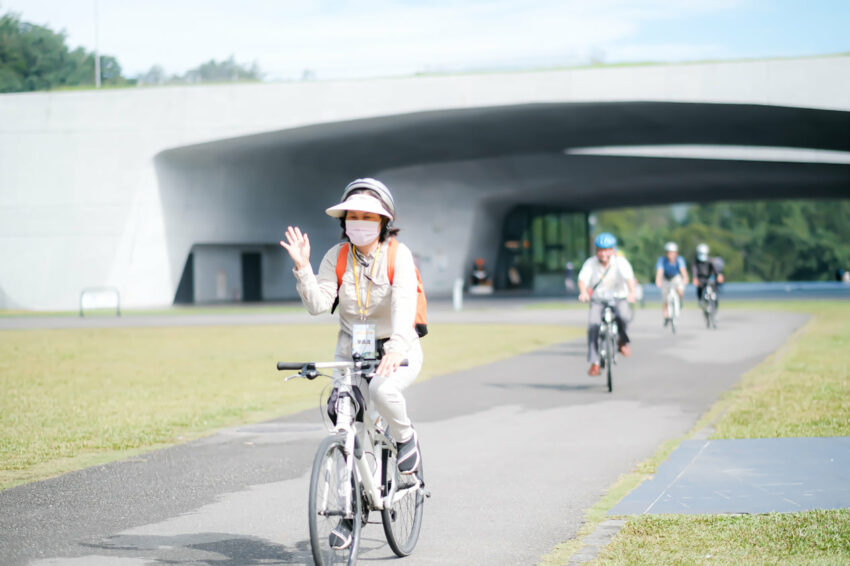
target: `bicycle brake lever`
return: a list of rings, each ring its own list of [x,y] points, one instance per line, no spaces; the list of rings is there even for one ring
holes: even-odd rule
[[[295,378],[302,377],[304,377],[300,374],[294,374],[285,378],[284,381],[287,382]]]

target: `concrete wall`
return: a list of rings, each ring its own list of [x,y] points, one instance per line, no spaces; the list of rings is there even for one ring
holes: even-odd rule
[[[119,287],[125,307],[171,304],[187,253],[197,244],[275,244],[286,222],[299,221],[319,235],[320,248],[333,242],[336,230],[330,230],[320,211],[352,175],[379,174],[390,181],[412,207],[427,207],[432,222],[409,224],[408,235],[438,290],[463,271],[466,261],[478,254],[474,246],[493,235],[492,215],[506,208],[508,195],[481,194],[481,187],[468,180],[460,182],[447,175],[433,182],[434,167],[408,162],[355,166],[370,160],[352,150],[347,166],[331,167],[335,157],[301,159],[298,147],[277,157],[275,148],[255,139],[257,155],[248,147],[237,162],[204,161],[203,150],[191,159],[168,150],[245,136],[263,137],[264,132],[283,132],[300,127],[424,111],[549,102],[652,100],[661,101],[767,104],[841,110],[850,110],[850,56],[779,61],[660,66],[340,82],[295,83],[0,95],[0,308],[74,309],[82,287],[104,285]],[[292,290],[284,259],[283,274],[272,287]],[[415,130],[406,150],[417,151]],[[300,148],[310,148],[310,137],[300,137]],[[262,158],[263,168],[250,168]]]
[[[264,245],[249,245],[205,244],[192,247],[194,299],[196,303],[209,303],[242,301],[246,295],[242,285],[242,273],[241,258],[243,253],[255,252],[261,254],[261,278],[262,299],[266,301],[281,300],[292,297],[292,287],[288,278],[284,277],[287,272],[287,262],[291,271],[291,261],[285,251],[280,246]]]

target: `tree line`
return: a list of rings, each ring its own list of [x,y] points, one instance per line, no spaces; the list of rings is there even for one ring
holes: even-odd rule
[[[596,232],[609,231],[617,235],[622,249],[632,264],[639,279],[644,282],[654,280],[655,261],[662,253],[664,242],[675,241],[689,264],[694,258],[696,245],[703,242],[711,247],[711,255],[723,257],[727,278],[736,281],[813,281],[834,279],[837,269],[850,270],[850,200],[791,200],[723,202],[688,205],[684,213],[676,216],[672,207],[650,207],[597,212]]]
[[[22,21],[19,15],[11,12],[0,15],[0,93],[22,92],[74,88],[95,87],[95,54],[80,47],[72,50],[67,46],[64,32],[55,32],[48,27]],[[147,72],[132,78],[125,75],[117,59],[110,55],[100,55],[100,76],[102,85],[112,87],[171,84],[191,84],[213,82],[252,81],[261,80],[262,74],[256,63],[249,66],[238,63],[232,57],[220,62],[211,60],[182,74],[167,74],[161,66],[155,65]]]

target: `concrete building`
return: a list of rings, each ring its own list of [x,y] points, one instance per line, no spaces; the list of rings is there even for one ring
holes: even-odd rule
[[[466,276],[475,256],[495,267],[499,286],[519,257],[531,257],[534,289],[553,284],[545,268],[586,250],[582,212],[603,207],[743,198],[804,197],[850,197],[850,56],[787,60],[609,68],[396,79],[0,95],[0,308],[74,309],[84,288],[103,285],[118,288],[124,306],[136,307],[188,302],[294,299],[291,263],[278,243],[286,226],[295,223],[311,234],[314,268],[325,250],[338,240],[340,227],[323,213],[352,178],[374,175],[387,183],[397,198],[401,237],[416,253],[430,295],[449,294],[454,279]],[[537,229],[541,244],[528,251],[527,231]],[[549,224],[534,223],[545,214]]]

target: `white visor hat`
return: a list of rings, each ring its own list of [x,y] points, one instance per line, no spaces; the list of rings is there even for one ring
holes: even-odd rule
[[[343,202],[327,209],[325,213],[332,217],[343,218],[347,211],[351,210],[378,214],[386,217],[392,220],[393,218],[392,214],[386,210],[380,200],[372,196],[362,193],[358,193],[350,196]]]

